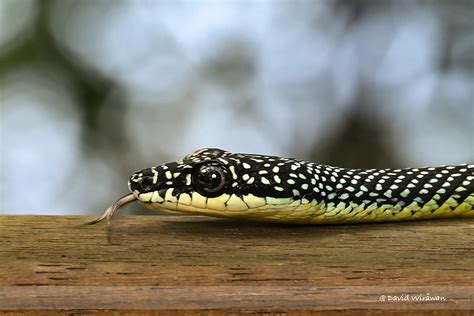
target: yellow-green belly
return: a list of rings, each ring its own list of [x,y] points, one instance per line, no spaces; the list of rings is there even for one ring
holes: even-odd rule
[[[207,208],[207,203],[198,206],[181,204],[178,199],[176,202],[150,203],[142,203],[145,207],[155,210],[161,210],[176,211],[189,214],[262,221],[301,224],[337,224],[363,222],[376,222],[399,221],[445,218],[466,217],[474,217],[474,194],[470,194],[462,203],[457,203],[455,199],[450,198],[441,205],[437,204],[436,200],[431,200],[420,207],[416,201],[404,207],[397,205],[372,203],[368,205],[349,203],[329,204],[306,201],[293,201],[292,203],[282,200],[280,204],[268,204],[243,210],[233,209],[224,204],[220,207],[213,203],[213,208]]]

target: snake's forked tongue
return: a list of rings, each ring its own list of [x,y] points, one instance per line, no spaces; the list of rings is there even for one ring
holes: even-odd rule
[[[109,222],[117,210],[125,205],[135,201],[138,199],[132,194],[128,194],[120,198],[113,204],[98,218],[87,223],[89,225],[95,224],[100,222],[106,219],[108,223]]]

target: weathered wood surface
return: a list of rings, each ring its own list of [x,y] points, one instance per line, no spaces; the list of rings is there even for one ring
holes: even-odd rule
[[[470,314],[474,309],[474,221],[470,219],[378,224],[329,226],[286,226],[191,217],[163,216],[137,216],[119,217],[109,225],[80,226],[91,217],[0,216],[0,309],[11,313],[61,310],[72,311],[127,313],[147,314],[151,311],[185,310],[189,313],[204,311],[246,311],[289,311],[298,312],[339,310],[385,312],[389,310],[403,310],[403,314],[433,311],[440,314],[455,309],[457,313]],[[419,295],[440,298],[430,301],[419,301],[413,295]]]

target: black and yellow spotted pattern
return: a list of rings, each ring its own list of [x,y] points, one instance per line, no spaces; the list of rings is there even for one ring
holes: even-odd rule
[[[209,148],[199,150],[177,161],[139,171],[130,178],[129,187],[135,197],[147,208],[220,217],[238,218],[287,223],[342,223],[391,221],[459,217],[474,217],[474,165],[464,165],[405,169],[348,169],[329,166],[288,158],[260,155],[232,153],[218,149]]]

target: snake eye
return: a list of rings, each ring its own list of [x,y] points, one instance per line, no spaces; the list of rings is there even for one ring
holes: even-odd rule
[[[152,188],[153,184],[153,179],[150,177],[145,177],[140,181],[140,185],[143,191],[146,192],[147,192]]]
[[[197,171],[194,175],[193,180],[194,185],[197,191],[207,196],[212,195],[217,196],[220,192],[225,186],[228,182],[227,169],[226,169],[218,163],[214,162],[211,162],[200,166]]]

